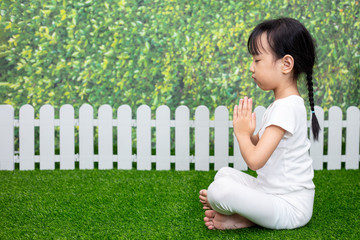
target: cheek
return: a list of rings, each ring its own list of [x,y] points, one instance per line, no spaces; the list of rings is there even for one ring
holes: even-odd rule
[[[282,65],[281,61],[277,61],[275,65],[273,66],[275,71],[276,68],[276,71],[281,72],[283,67],[283,63]]]

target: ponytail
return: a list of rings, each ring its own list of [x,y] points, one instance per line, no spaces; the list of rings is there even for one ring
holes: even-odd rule
[[[318,139],[320,128],[317,117],[316,118],[314,107],[313,87],[312,75],[312,70],[306,74],[307,83],[308,93],[311,111],[311,129],[315,140],[319,140]]]

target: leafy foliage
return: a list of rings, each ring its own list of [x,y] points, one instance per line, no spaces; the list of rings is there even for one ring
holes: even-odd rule
[[[182,103],[193,109],[200,105],[207,105],[211,110],[220,105],[231,107],[241,95],[253,96],[257,105],[268,105],[272,100],[272,94],[261,91],[251,79],[251,75],[248,69],[252,57],[247,53],[246,44],[248,36],[255,25],[264,20],[281,16],[289,16],[300,20],[309,30],[317,41],[318,61],[314,76],[315,80],[315,102],[326,110],[330,106],[337,105],[345,109],[351,105],[359,106],[359,80],[360,70],[359,35],[360,29],[358,1],[331,1],[327,0],[315,1],[224,1],[195,1],[123,0],[119,1],[81,0],[33,0],[27,1],[5,0],[1,3],[0,21],[0,101],[17,107],[27,103],[32,104],[36,108],[48,102],[58,108],[67,102],[77,108],[84,103],[89,103],[96,108],[103,104],[109,104],[115,108],[123,104],[128,104],[134,109],[142,104],[149,104],[153,110],[164,103],[173,110]],[[307,91],[304,83],[299,83],[304,98],[307,99]]]

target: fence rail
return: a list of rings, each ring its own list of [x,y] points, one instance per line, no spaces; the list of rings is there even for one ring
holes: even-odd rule
[[[118,169],[132,169],[134,161],[138,170],[148,170],[152,169],[152,163],[156,163],[156,170],[171,170],[171,163],[175,164],[175,170],[190,170],[190,163],[194,164],[196,170],[206,171],[210,169],[210,163],[213,163],[215,171],[232,163],[234,168],[246,171],[247,167],[241,155],[237,141],[232,132],[232,121],[229,121],[229,113],[226,107],[220,106],[215,109],[214,120],[210,120],[209,108],[200,105],[195,112],[194,120],[191,120],[189,107],[183,106],[178,107],[175,112],[175,120],[170,119],[170,109],[166,106],[161,106],[156,109],[156,120],[151,120],[151,108],[146,105],[140,106],[136,112],[136,119],[133,119],[131,108],[127,105],[120,106],[117,110],[117,118],[113,120],[113,108],[108,105],[102,105],[98,110],[98,117],[94,119],[94,111],[91,105],[85,104],[79,108],[79,118],[75,119],[74,108],[70,105],[63,105],[60,109],[59,119],[55,119],[54,108],[50,105],[45,105],[40,108],[40,119],[34,119],[34,108],[30,105],[25,105],[20,108],[19,119],[14,119],[14,108],[9,105],[0,105],[0,170],[14,170],[17,162],[20,170],[33,170],[38,162],[41,170],[50,170],[55,169],[55,163],[60,162],[60,169],[75,169],[75,163],[79,162],[79,169],[93,169],[95,161],[100,169],[112,169],[116,161]],[[319,141],[314,142],[310,133],[311,148],[310,153],[313,160],[314,169],[319,170],[323,169],[323,164],[327,162],[327,169],[341,169],[343,162],[346,169],[359,169],[359,124],[360,120],[359,107],[349,107],[346,112],[346,120],[343,120],[343,114],[339,107],[334,106],[329,109],[328,120],[324,120],[324,110],[316,105],[315,110],[322,130],[319,137]],[[266,108],[260,106],[255,108],[257,116],[257,131]],[[171,155],[171,145],[174,141],[175,155]],[[55,145],[58,141],[59,154],[55,154]],[[98,153],[94,155],[94,143],[97,143]],[[115,155],[113,149],[115,138],[117,148]],[[34,154],[37,144],[39,149],[39,155]],[[210,147],[213,143],[213,154],[210,154]],[[78,154],[75,151],[75,145],[79,146]],[[39,137],[34,135],[38,127]],[[229,148],[233,147],[233,154],[229,153]],[[54,133],[59,129],[59,137]],[[194,154],[190,154],[190,149],[194,149]],[[156,153],[152,155],[154,145]]]

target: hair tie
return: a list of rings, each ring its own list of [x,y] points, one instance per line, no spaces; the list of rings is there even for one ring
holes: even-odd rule
[[[310,111],[314,114],[316,112],[314,111]]]

